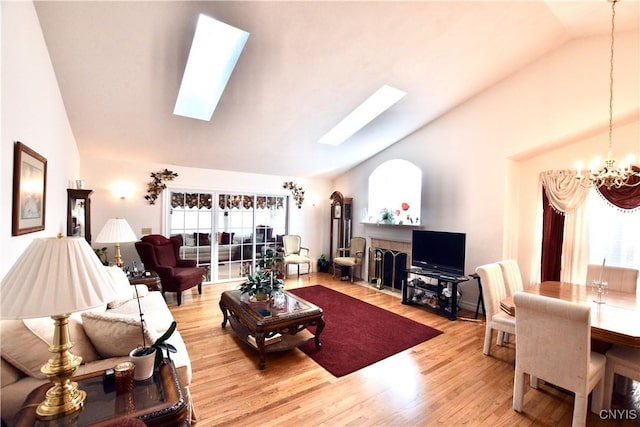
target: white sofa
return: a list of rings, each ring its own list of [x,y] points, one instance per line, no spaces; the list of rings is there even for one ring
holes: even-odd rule
[[[149,292],[145,285],[131,286],[125,274],[117,267],[106,267],[119,285],[119,294],[118,299],[101,308],[81,313],[73,313],[70,319],[70,336],[74,344],[71,352],[82,357],[83,361],[76,374],[77,375],[113,368],[117,363],[129,360],[128,353],[142,343],[139,314],[135,291],[137,287],[146,326],[147,343],[152,342],[166,330],[174,319],[160,292]],[[0,320],[1,384],[0,394],[2,420],[9,426],[13,425],[13,420],[28,394],[36,387],[48,381],[39,370],[49,359],[50,354],[48,350],[53,338],[53,321],[49,318],[22,320]],[[177,353],[170,354],[187,398],[192,375],[190,359],[185,344],[178,330],[180,325],[167,341],[176,347]]]

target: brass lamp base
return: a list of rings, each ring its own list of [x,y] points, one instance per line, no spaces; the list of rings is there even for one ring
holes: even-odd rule
[[[116,267],[117,266],[121,268],[122,268],[124,264],[121,256],[120,245],[121,244],[117,243],[115,245],[115,255],[114,255]]]
[[[54,385],[46,392],[45,399],[36,409],[36,414],[39,419],[51,419],[77,412],[83,408],[86,397],[86,392],[79,390],[77,383],[69,381],[82,362],[82,358],[74,355],[69,351],[73,346],[69,337],[69,327],[68,322],[69,314],[52,316],[55,326],[53,342],[49,349],[52,355],[48,362],[40,370]]]

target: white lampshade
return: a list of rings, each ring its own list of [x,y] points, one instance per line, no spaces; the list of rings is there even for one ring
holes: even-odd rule
[[[114,243],[133,242],[138,240],[135,234],[125,219],[121,218],[110,218],[105,224],[98,235],[95,241],[97,243]]]
[[[0,290],[0,317],[4,319],[20,319],[67,314],[103,305],[117,298],[116,285],[108,272],[84,238],[60,237],[34,239],[2,280]]]

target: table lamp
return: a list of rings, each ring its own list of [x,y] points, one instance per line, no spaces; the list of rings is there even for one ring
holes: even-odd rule
[[[115,243],[115,263],[118,267],[122,267],[124,265],[120,251],[120,243],[133,242],[138,240],[135,234],[125,219],[121,218],[110,218],[105,224],[96,238],[96,243]]]
[[[51,316],[55,326],[53,342],[49,348],[52,356],[40,370],[54,385],[47,391],[45,399],[37,408],[36,413],[40,419],[50,419],[76,412],[83,407],[87,392],[78,389],[78,385],[70,380],[81,363],[82,358],[72,354],[70,350],[73,346],[69,334],[69,317],[71,313],[103,305],[117,298],[116,285],[108,272],[85,239],[77,237],[62,237],[59,233],[58,237],[34,239],[2,280],[0,290],[0,317],[4,319],[24,319]]]

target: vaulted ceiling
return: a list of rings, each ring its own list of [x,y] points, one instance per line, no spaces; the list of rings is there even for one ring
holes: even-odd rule
[[[607,0],[558,1],[381,1],[207,1],[36,1],[35,5],[71,125],[81,154],[107,159],[128,156],[171,165],[305,177],[317,176],[332,177],[354,166],[405,137],[466,100],[571,39],[610,32],[611,6]],[[201,121],[172,114],[199,13],[206,14],[250,33],[249,39],[211,121]],[[409,95],[339,147],[317,144],[317,140],[384,83],[405,91]],[[637,0],[622,0],[617,5],[616,29],[622,31],[639,28],[640,4]]]

